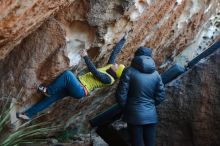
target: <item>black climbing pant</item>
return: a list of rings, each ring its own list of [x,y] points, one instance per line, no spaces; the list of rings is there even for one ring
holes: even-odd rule
[[[128,129],[129,133],[132,146],[155,146],[155,138],[156,128],[156,124],[137,125],[128,124]],[[144,144],[142,143],[143,141],[144,143]]]

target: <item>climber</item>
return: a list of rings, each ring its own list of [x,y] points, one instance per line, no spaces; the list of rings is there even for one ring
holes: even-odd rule
[[[119,104],[122,108],[123,112],[123,121],[127,122],[129,135],[130,135],[132,146],[142,146],[143,141],[145,146],[155,146],[155,135],[157,119],[157,115],[155,106],[159,104],[163,101],[165,96],[164,85],[159,74],[156,70],[155,64],[152,58],[152,50],[144,47],[140,47],[135,53],[135,57],[132,61],[131,66],[125,69],[120,79],[116,93],[116,97]]]
[[[113,49],[113,51],[108,61],[108,64],[104,67],[96,69],[96,68],[89,58],[87,53],[85,50],[81,51],[81,55],[84,59],[87,66],[90,72],[87,73],[83,75],[81,75],[77,77],[70,71],[66,71],[59,76],[48,86],[44,86],[40,85],[38,89],[44,96],[44,98],[40,101],[25,111],[21,113],[16,114],[17,118],[25,120],[30,120],[40,112],[42,111],[58,100],[63,98],[67,96],[71,96],[75,98],[79,99],[88,95],[95,89],[98,88],[112,85],[115,81],[116,79],[120,78],[124,68],[123,64],[118,65],[115,62],[117,56],[120,52],[123,47],[127,37],[127,32],[124,37],[119,41]]]

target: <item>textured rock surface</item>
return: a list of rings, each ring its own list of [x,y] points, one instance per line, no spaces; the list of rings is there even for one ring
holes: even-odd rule
[[[22,101],[26,101],[27,97],[32,100],[36,95],[35,90],[32,90],[35,88],[35,84],[39,84],[41,82],[45,82],[49,81],[47,76],[55,77],[59,71],[61,71],[68,66],[68,58],[64,54],[65,39],[64,32],[61,28],[57,21],[51,19],[43,24],[39,29],[39,31],[36,31],[22,41],[22,43],[13,50],[4,60],[5,61],[0,62],[0,69],[1,79],[4,83],[0,84],[1,93],[4,93],[4,95],[9,95],[10,92],[12,95],[16,95],[22,87],[23,88],[24,94]],[[5,89],[10,88],[10,91]]]
[[[219,123],[220,121],[220,87],[219,89],[220,81],[220,48],[216,53],[208,58],[208,61],[204,60],[200,63],[184,74],[176,80],[170,83],[166,86],[167,98],[164,103],[160,105],[158,109],[159,111],[160,122],[158,128],[158,146],[199,146],[215,146],[220,145],[219,137],[220,133],[219,129],[220,129]]]
[[[26,1],[28,0],[20,1],[6,0],[2,0],[0,3],[0,59],[3,59],[13,48],[16,45],[29,34],[35,30],[43,23],[52,15],[56,12],[63,8],[67,6],[72,2],[75,0],[62,0],[56,1],[52,0],[46,1],[42,0]]]
[[[103,0],[81,0],[43,1],[39,0],[31,1],[22,1],[2,0],[0,4],[0,95],[3,96],[11,95],[15,97],[22,88],[21,96],[17,97],[19,108],[21,110],[38,101],[41,97],[34,89],[36,84],[44,83],[48,84],[65,69],[74,68],[74,71],[79,72],[85,67],[79,55],[79,51],[82,47],[77,40],[86,41],[85,47],[94,61],[100,66],[106,63],[112,48],[115,44],[124,34],[128,30],[133,29],[129,36],[125,46],[117,61],[128,65],[133,56],[133,52],[141,45],[153,48],[155,59],[159,69],[163,70],[176,61],[184,65],[189,60],[200,53],[216,40],[220,38],[220,28],[219,24],[220,20],[220,5],[218,0],[155,0],[113,0],[109,1]],[[115,85],[113,87],[95,91],[90,97],[83,99],[79,101],[72,98],[66,98],[58,102],[44,113],[49,113],[41,120],[53,120],[53,124],[62,124],[66,127],[70,127],[77,130],[77,133],[88,133],[88,119],[103,110],[114,102],[114,97]]]

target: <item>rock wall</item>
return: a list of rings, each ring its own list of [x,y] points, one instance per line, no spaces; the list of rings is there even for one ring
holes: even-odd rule
[[[166,85],[166,89],[167,97],[163,104],[161,104],[158,108],[160,120],[158,127],[157,135],[158,139],[158,146],[211,146],[215,146],[220,145],[219,137],[220,133],[219,131],[220,113],[220,91],[219,87],[220,83],[220,48],[215,54],[214,54],[207,59],[209,60],[204,60],[195,66],[190,70],[174,81]]]
[[[103,0],[81,0],[43,1],[39,0],[31,1],[23,1],[1,0],[0,5],[0,92],[1,97],[10,95],[17,98],[18,111],[21,111],[36,102],[42,97],[36,93],[35,87],[41,83],[48,84],[57,76],[66,69],[72,69],[76,74],[82,72],[85,67],[83,60],[79,57],[79,52],[82,47],[78,40],[85,42],[85,48],[97,66],[101,66],[106,63],[113,47],[127,31],[131,30],[125,46],[121,53],[118,57],[117,62],[129,65],[135,50],[142,45],[153,49],[155,60],[160,71],[164,70],[172,64],[177,62],[183,65],[204,50],[215,41],[220,38],[220,5],[218,0],[145,0],[113,0],[109,1]],[[103,110],[115,101],[114,94],[116,86],[95,91],[92,95],[87,98],[80,100],[76,100],[72,98],[66,98],[58,102],[45,112],[51,114],[46,114],[42,120],[51,120],[55,124],[62,124],[66,127],[71,127],[79,133],[88,133],[88,119]],[[20,92],[20,96],[16,96]]]
[[[21,40],[28,36],[28,35],[34,31],[43,23],[50,17],[61,9],[66,7],[74,1],[75,0],[67,0],[55,1],[51,0],[47,1],[40,0],[28,1],[20,1],[6,0],[2,0],[0,3],[0,55],[0,59],[2,59],[17,45],[21,42]]]

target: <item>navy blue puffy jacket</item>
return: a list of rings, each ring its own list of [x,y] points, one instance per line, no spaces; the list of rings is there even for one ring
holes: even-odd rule
[[[132,61],[132,62],[131,66],[126,69],[125,70],[122,75],[116,92],[116,96],[119,103],[123,108],[123,120],[127,122],[127,123],[139,125],[140,124],[144,124],[157,123],[157,115],[155,106],[162,102],[164,100],[165,96],[164,85],[159,74],[156,70],[155,64],[152,58],[148,56],[136,56]]]

